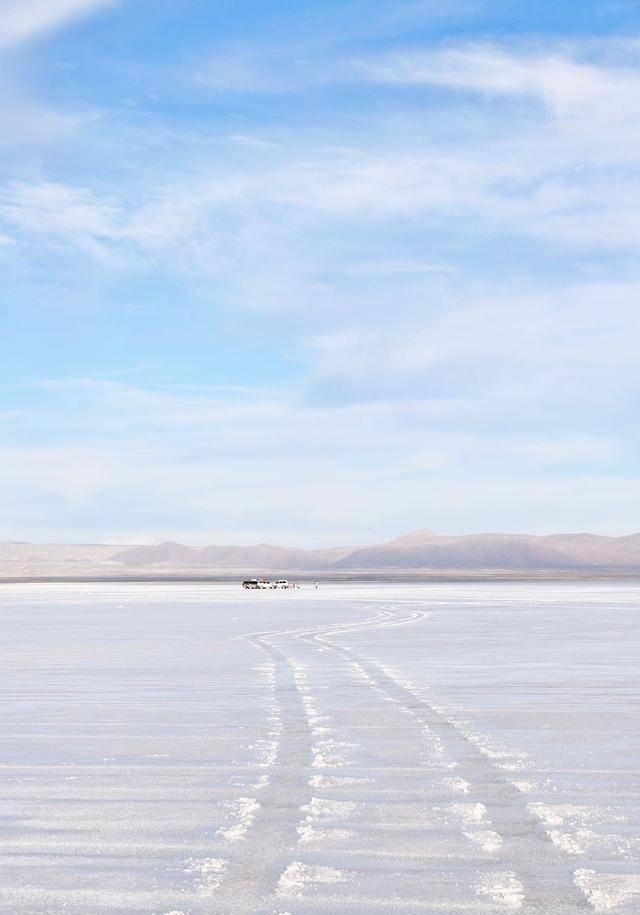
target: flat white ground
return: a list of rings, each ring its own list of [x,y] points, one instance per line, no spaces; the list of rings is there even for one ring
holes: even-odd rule
[[[0,728],[0,912],[10,915],[350,915],[447,915],[451,913],[639,913],[640,905],[640,586],[523,584],[326,586],[294,592],[248,592],[218,585],[86,585],[7,585],[0,587],[2,716]]]

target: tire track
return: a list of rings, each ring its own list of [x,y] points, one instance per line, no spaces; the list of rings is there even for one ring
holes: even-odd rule
[[[241,841],[220,851],[220,857],[195,862],[195,872],[199,872],[209,912],[239,915],[273,915],[273,906],[278,904],[277,892],[283,876],[291,865],[298,847],[301,810],[313,800],[311,791],[313,739],[305,697],[299,682],[299,666],[274,641],[278,639],[331,631],[336,627],[324,625],[319,627],[268,631],[242,636],[263,653],[272,667],[271,686],[279,707],[280,733],[278,746],[270,762],[267,776],[258,792],[258,808],[252,810],[251,819],[242,830]],[[391,618],[387,611],[377,611],[372,617],[343,625],[348,629],[360,629]],[[244,802],[254,799],[240,798]]]
[[[495,870],[480,872],[474,889],[479,899],[487,899],[502,908],[547,915],[570,915],[590,909],[585,896],[574,883],[573,866],[550,841],[538,818],[531,814],[522,795],[505,774],[436,704],[418,695],[398,679],[395,673],[338,641],[338,636],[411,624],[429,617],[429,612],[384,605],[368,617],[357,621],[258,633],[243,637],[265,654],[273,667],[273,687],[280,709],[282,734],[268,780],[259,793],[259,805],[240,847],[230,850],[228,865],[216,889],[213,912],[232,912],[236,915],[271,915],[282,902],[282,880],[295,884],[297,880],[313,879],[313,875],[330,869],[302,864],[300,836],[301,812],[312,804],[312,750],[314,742],[308,704],[309,690],[301,687],[300,662],[288,651],[287,642],[299,640],[345,660],[350,673],[401,713],[410,716],[420,729],[432,733],[456,767],[449,782],[464,786],[464,803],[448,805],[452,816],[458,816],[460,831],[472,841],[490,835],[497,838],[490,852]]]
[[[314,740],[308,704],[309,693],[301,689],[299,664],[273,642],[277,639],[297,638],[304,635],[334,631],[335,626],[323,626],[269,631],[243,636],[247,641],[263,652],[272,668],[272,689],[279,707],[280,739],[265,780],[259,792],[259,808],[255,810],[238,846],[225,849],[226,858],[202,862],[200,866],[211,871],[207,894],[211,899],[211,912],[231,912],[235,915],[272,915],[284,878],[289,877],[299,848],[301,811],[312,802],[311,782]],[[392,615],[387,611],[376,611],[373,616],[341,627],[356,631],[389,620]]]
[[[353,648],[336,643],[335,637],[341,633],[352,633],[363,627],[335,625],[301,633],[298,637],[336,653],[352,663],[356,662],[370,680],[372,689],[377,689],[402,708],[435,735],[456,765],[454,772],[468,788],[465,805],[459,805],[461,814],[472,809],[485,812],[503,842],[495,849],[500,871],[485,876],[489,878],[476,887],[479,896],[487,896],[509,908],[525,912],[562,915],[586,911],[589,907],[584,895],[574,884],[574,869],[571,862],[553,845],[538,819],[529,811],[521,793],[495,764],[434,704],[414,693],[380,665],[356,652]],[[383,618],[365,628],[381,628],[412,623],[424,618],[426,614],[420,611],[385,608]]]
[[[238,841],[221,852],[226,858],[224,869],[220,865],[214,874],[210,890],[200,902],[209,912],[239,915],[272,914],[278,879],[290,860],[298,839],[297,830],[300,807],[308,801],[311,752],[310,734],[301,695],[295,683],[294,672],[287,656],[269,640],[267,633],[245,636],[248,641],[265,654],[273,666],[272,684],[281,720],[281,734],[269,764],[268,775],[257,792],[258,807],[253,808],[251,818]]]

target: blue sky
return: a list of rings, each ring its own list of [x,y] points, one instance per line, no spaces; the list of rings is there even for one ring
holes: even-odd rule
[[[145,542],[171,538],[194,543],[267,541],[305,545],[370,542],[423,526],[442,532],[588,530],[619,535],[640,529],[638,442],[640,319],[640,6],[635,2],[520,2],[496,0],[259,3],[191,0],[4,0],[0,32],[0,392],[0,539]]]

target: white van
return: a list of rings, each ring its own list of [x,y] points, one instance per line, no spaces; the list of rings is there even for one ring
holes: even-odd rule
[[[271,588],[276,589],[288,589],[289,585],[288,580],[284,579],[279,579],[281,580],[277,580],[271,584]]]

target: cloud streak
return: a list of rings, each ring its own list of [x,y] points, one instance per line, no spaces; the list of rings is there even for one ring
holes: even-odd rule
[[[259,392],[152,390],[128,385],[77,380],[49,386],[55,401],[48,407],[49,420],[63,426],[72,416],[77,432],[83,431],[83,444],[3,446],[0,450],[0,489],[10,512],[20,492],[24,525],[35,526],[40,511],[38,540],[47,538],[47,514],[52,511],[69,526],[92,517],[97,530],[128,531],[133,540],[150,529],[168,537],[175,528],[176,514],[190,519],[191,528],[181,532],[190,541],[204,543],[219,539],[221,530],[233,541],[248,542],[259,533],[282,542],[322,545],[345,539],[357,541],[410,527],[416,511],[442,532],[456,532],[466,514],[478,529],[491,507],[491,529],[509,529],[510,506],[517,504],[521,527],[541,531],[575,525],[609,497],[617,515],[605,511],[598,529],[604,531],[634,526],[632,502],[621,512],[622,497],[638,490],[638,483],[607,477],[607,469],[620,458],[619,445],[603,436],[551,436],[455,429],[455,404],[444,414],[429,402],[357,404],[336,409],[308,405],[290,390]],[[550,525],[539,505],[554,500],[561,506],[563,524]],[[13,420],[24,433],[42,418],[29,411]],[[5,536],[17,536],[22,528],[5,524]],[[372,498],[376,508],[376,521],[371,520]],[[517,481],[508,468],[519,466]],[[84,415],[83,430],[78,429],[78,415]]]
[[[116,4],[119,0],[4,0],[2,7],[2,27],[0,31],[0,49],[20,45],[62,28],[79,19]]]
[[[139,86],[118,84],[119,61],[106,81],[83,96],[76,82],[61,118],[70,130],[26,131],[3,156],[5,180],[0,189],[0,260],[8,278],[9,326],[21,346],[39,344],[37,355],[17,372],[3,417],[2,484],[8,510],[6,536],[29,537],[19,520],[47,535],[37,515],[61,517],[64,530],[127,532],[137,541],[150,531],[197,541],[268,539],[314,544],[373,539],[425,524],[443,530],[589,527],[613,533],[633,528],[629,498],[638,494],[634,410],[640,393],[637,377],[640,138],[640,62],[631,42],[517,36],[472,41],[432,35],[423,29],[408,37],[396,26],[374,30],[370,41],[324,35],[250,35],[220,51],[210,68],[172,85],[187,65],[178,52],[148,62]],[[107,4],[30,5],[30,19],[13,12],[13,48]],[[6,338],[4,361],[11,365],[17,348]],[[294,50],[300,63],[290,68],[283,46]]]
[[[559,114],[570,112],[574,108],[592,108],[616,99],[629,101],[629,89],[638,88],[640,79],[635,68],[618,66],[599,66],[582,60],[567,47],[554,50],[542,48],[511,49],[489,44],[469,44],[427,52],[401,52],[355,65],[365,79],[401,85],[436,86],[464,92],[507,97],[525,96],[542,101]],[[583,51],[593,49],[590,43]]]

